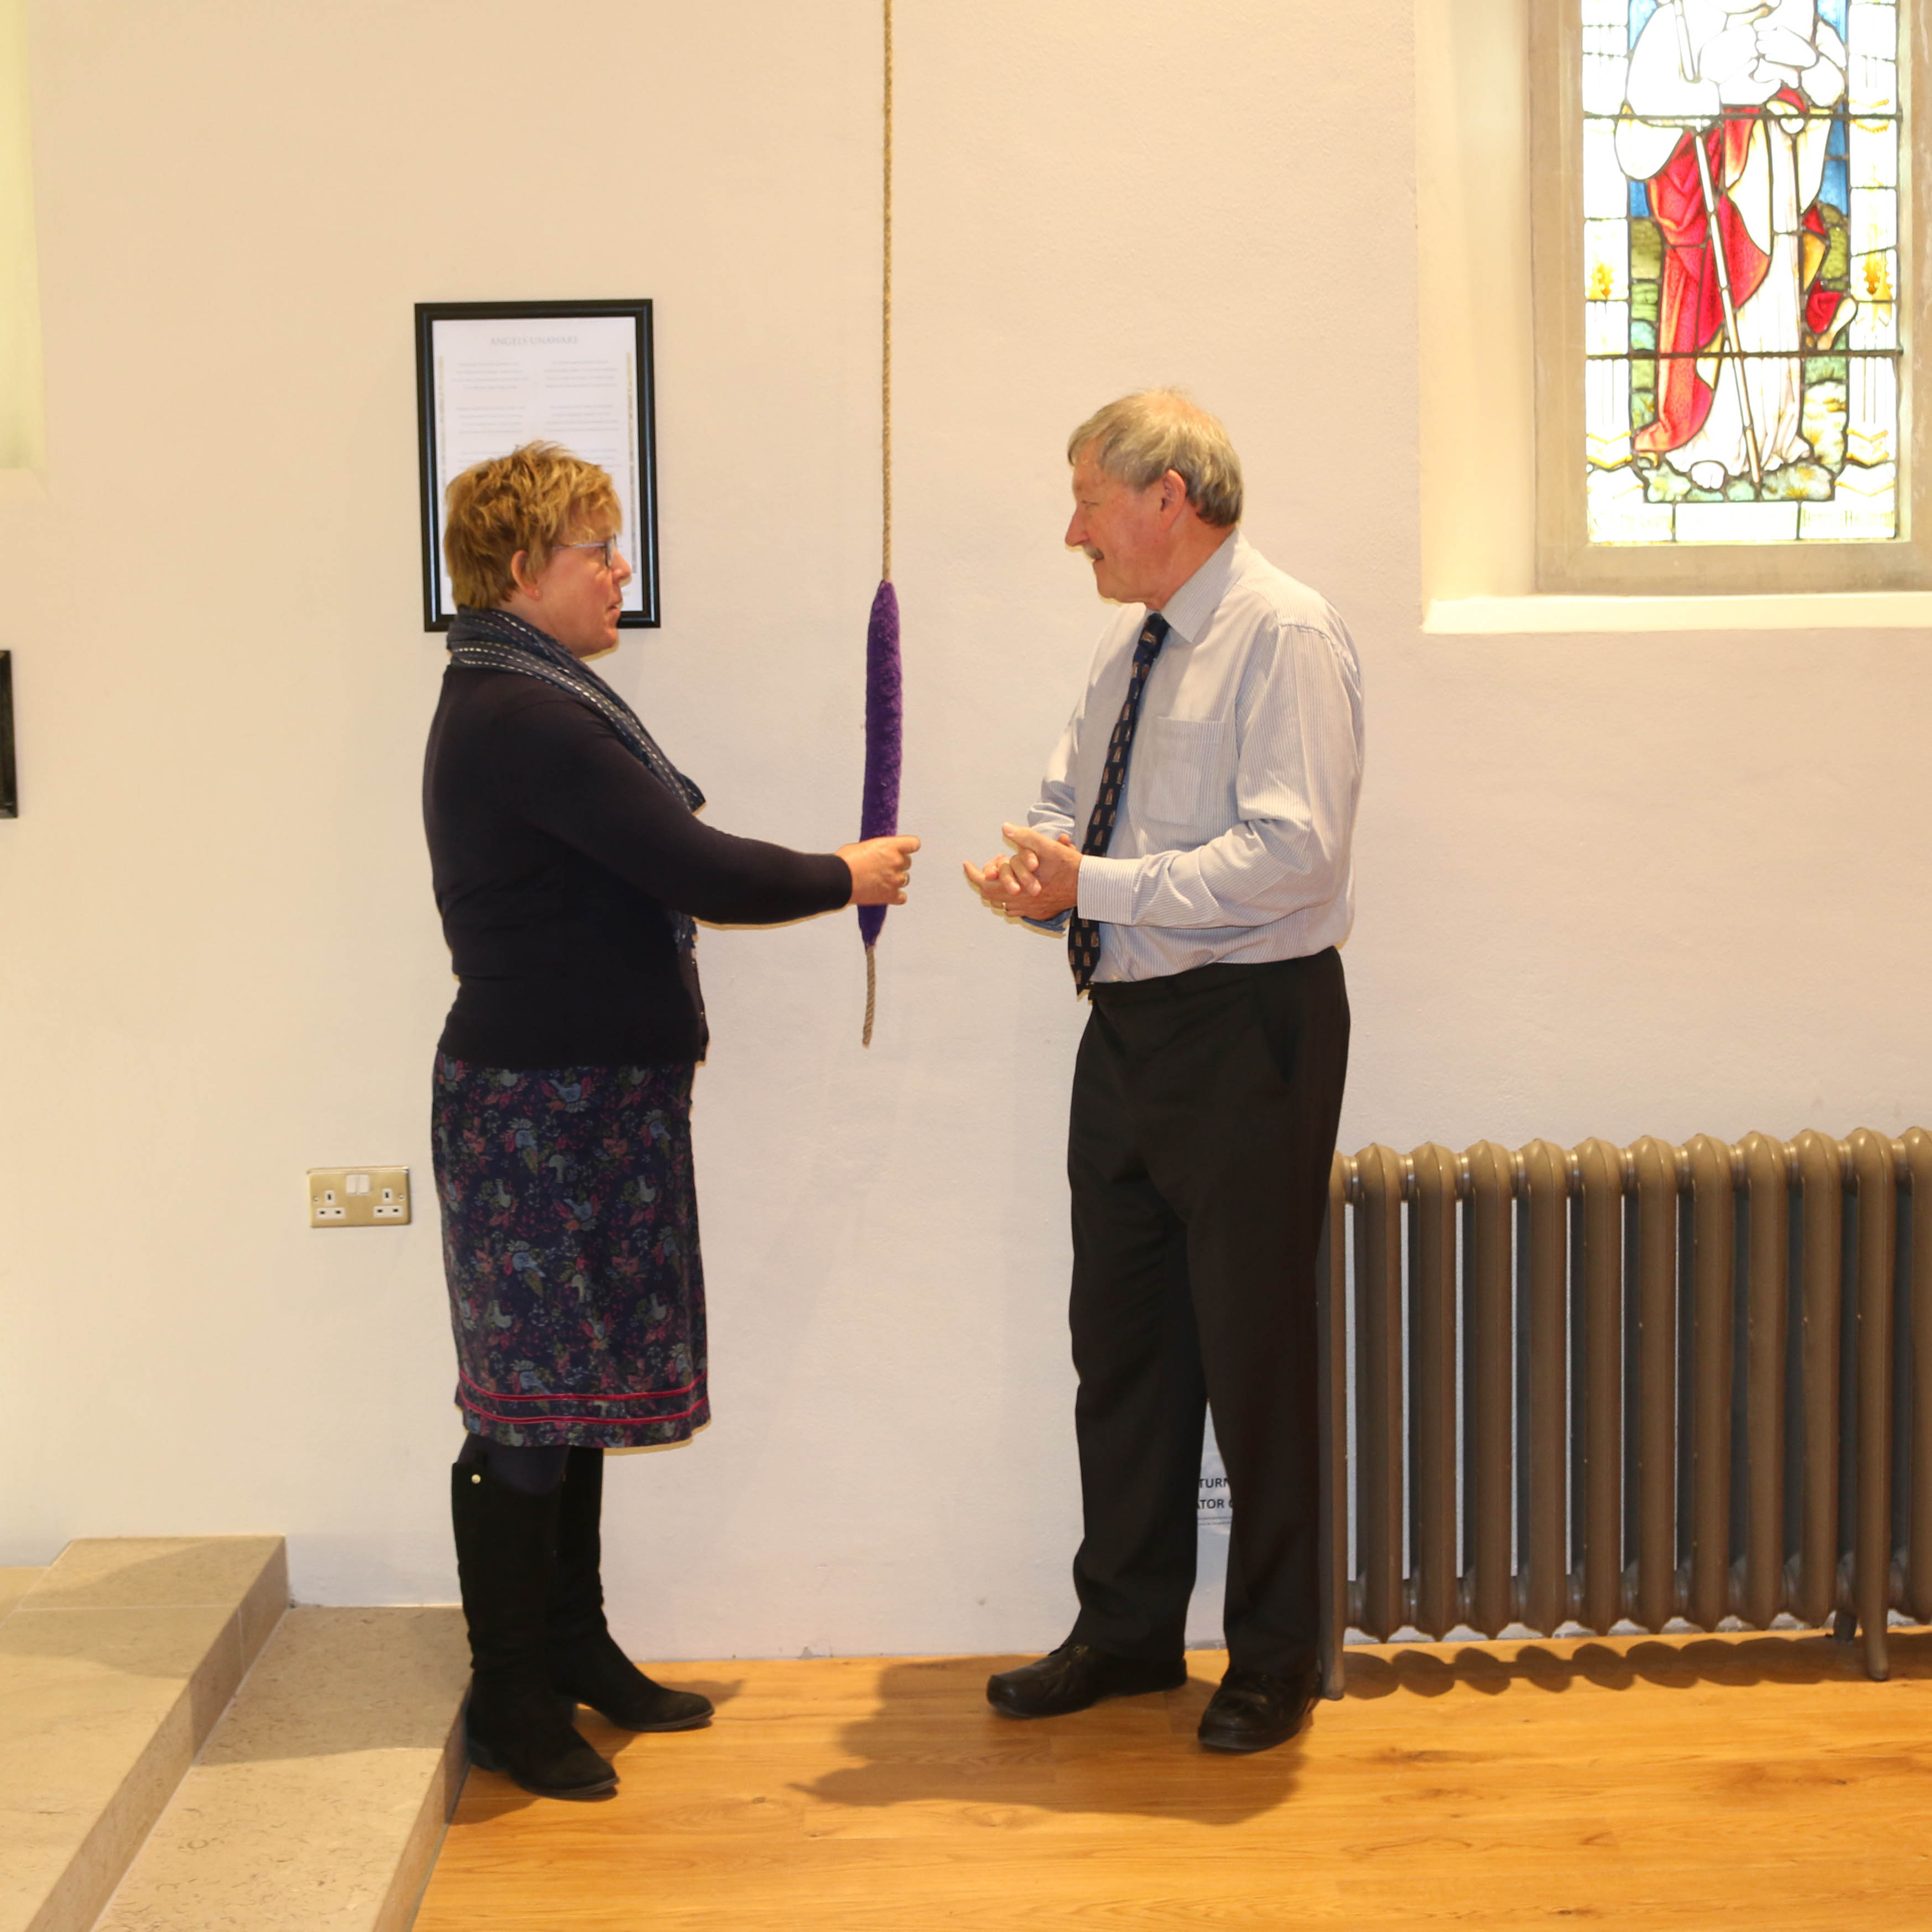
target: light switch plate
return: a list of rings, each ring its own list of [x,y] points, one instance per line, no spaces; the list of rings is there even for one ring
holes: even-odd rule
[[[411,1220],[409,1171],[406,1167],[372,1166],[356,1168],[310,1169],[307,1174],[310,1226],[316,1228],[362,1227],[406,1225]]]

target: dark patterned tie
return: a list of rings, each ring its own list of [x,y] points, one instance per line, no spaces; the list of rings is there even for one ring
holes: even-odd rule
[[[1119,812],[1142,693],[1153,664],[1171,628],[1166,620],[1157,613],[1149,614],[1136,647],[1127,694],[1112,732],[1098,791],[1082,848],[1082,855],[1102,855],[1107,851]],[[1100,938],[1098,922],[1082,917],[1076,910],[1070,921],[1067,934],[1070,962],[1078,993],[1088,991],[1099,960]]]

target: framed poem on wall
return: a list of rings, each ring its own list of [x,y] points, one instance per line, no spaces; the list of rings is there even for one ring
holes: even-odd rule
[[[448,482],[474,463],[503,454],[531,440],[552,440],[610,474],[622,508],[620,545],[634,573],[625,590],[620,628],[655,627],[661,623],[651,305],[649,300],[417,304],[416,310],[424,626],[430,632],[447,629],[456,607],[442,554],[445,494]]]
[[[10,652],[0,650],[0,818],[11,818],[18,816],[18,795],[13,703]]]

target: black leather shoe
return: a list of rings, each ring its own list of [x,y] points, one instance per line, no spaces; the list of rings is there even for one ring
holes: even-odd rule
[[[1063,1714],[1084,1709],[1105,1698],[1163,1691],[1177,1688],[1186,1681],[1184,1659],[1166,1662],[1121,1658],[1071,1640],[1034,1664],[991,1676],[987,1685],[988,1702],[1004,1715],[1029,1718]]]
[[[1305,1672],[1285,1677],[1253,1670],[1229,1669],[1204,1713],[1197,1732],[1201,1744],[1208,1749],[1231,1753],[1252,1753],[1270,1748],[1288,1740],[1298,1732],[1319,1692],[1319,1672],[1312,1666]]]

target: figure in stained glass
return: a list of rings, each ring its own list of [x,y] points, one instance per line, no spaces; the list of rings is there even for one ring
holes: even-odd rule
[[[1643,544],[1891,539],[1899,534],[1900,48],[1897,0],[1571,0],[1581,9],[1586,498],[1592,542]]]
[[[1648,184],[1648,202],[1664,243],[1655,416],[1634,438],[1638,451],[1659,454],[1702,488],[1718,490],[1732,477],[1762,478],[1814,453],[1803,431],[1800,356],[1808,346],[1828,349],[1856,308],[1850,295],[1818,285],[1831,236],[1819,202],[1836,106],[1845,94],[1848,53],[1840,36],[1816,15],[1815,0],[1670,0],[1652,15],[1631,50],[1625,114],[1616,126],[1616,156],[1629,176]]]

